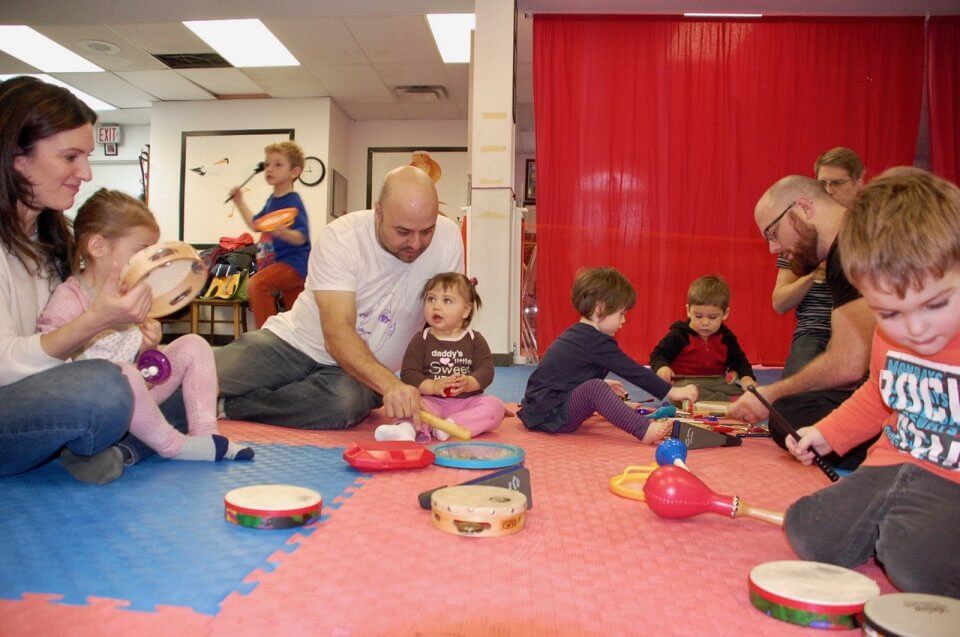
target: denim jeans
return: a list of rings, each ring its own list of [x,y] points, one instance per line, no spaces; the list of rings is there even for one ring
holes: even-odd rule
[[[827,389],[801,393],[783,397],[772,404],[795,429],[812,425],[826,416],[852,395],[852,390]],[[827,463],[839,469],[848,470],[856,469],[865,459],[867,450],[878,439],[879,435],[855,447],[842,456],[832,453],[825,455],[824,459]],[[785,449],[786,434],[777,425],[774,419],[769,418],[769,427],[772,439],[776,444]]]
[[[809,332],[795,336],[791,344],[791,348],[784,365],[783,378],[788,377],[798,372],[809,362],[825,350],[830,338],[829,332]]]
[[[864,466],[835,484],[795,502],[786,512],[784,527],[791,545],[802,559],[826,562],[849,568],[864,563],[874,554],[895,586],[903,591],[960,597],[960,568],[956,565],[960,551],[960,484],[944,479],[912,463],[889,466]]]
[[[117,365],[103,360],[88,360],[64,364],[0,388],[0,475],[10,475],[29,470],[45,462],[65,446],[78,455],[93,455],[115,443],[127,430],[132,412],[133,400],[129,384]]]
[[[319,430],[344,429],[356,425],[382,403],[379,395],[350,376],[341,367],[319,364],[268,330],[259,330],[244,334],[230,344],[215,351],[220,392],[228,418],[303,429]]]

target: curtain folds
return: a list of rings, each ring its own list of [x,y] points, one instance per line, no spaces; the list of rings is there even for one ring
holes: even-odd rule
[[[724,275],[733,290],[729,323],[753,363],[783,364],[794,326],[793,315],[777,316],[770,305],[776,266],[752,219],[756,200],[776,179],[789,174],[812,174],[813,160],[826,149],[841,145],[857,150],[871,173],[913,161],[921,107],[924,56],[923,19],[777,19],[758,21],[698,21],[670,17],[537,15],[534,20],[534,91],[537,145],[538,302],[538,334],[541,351],[577,317],[569,301],[572,280],[579,267],[614,265],[632,281],[640,299],[617,338],[625,351],[643,362],[674,320],[683,319],[688,283],[708,272]]]
[[[928,64],[927,84],[929,105],[931,166],[933,172],[955,183],[960,183],[960,126],[957,121],[960,111],[960,16],[932,16],[929,21],[927,46]]]

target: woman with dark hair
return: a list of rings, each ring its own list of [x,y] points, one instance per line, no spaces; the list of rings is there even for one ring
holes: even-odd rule
[[[74,240],[63,211],[72,207],[82,182],[92,179],[88,157],[94,148],[92,128],[97,115],[68,91],[33,78],[19,77],[0,83],[0,307],[0,477],[32,469],[59,453],[64,467],[79,480],[103,484],[117,478],[124,471],[120,449],[112,446],[127,430],[132,408],[131,391],[118,366],[101,360],[64,363],[84,343],[110,325],[122,322],[139,323],[144,319],[151,301],[150,289],[143,283],[124,291],[119,283],[120,264],[114,264],[112,283],[97,295],[90,308],[76,319],[49,334],[37,334],[36,320],[53,290],[78,264]]]

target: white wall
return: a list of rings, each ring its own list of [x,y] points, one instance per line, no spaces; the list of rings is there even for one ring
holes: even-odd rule
[[[90,158],[92,173],[92,181],[81,183],[81,188],[75,200],[75,206],[67,211],[68,216],[73,217],[77,209],[88,197],[102,187],[120,191],[138,198],[142,191],[140,167],[138,158],[141,150],[149,143],[150,126],[144,125],[128,126],[124,124],[121,128],[121,140],[117,156],[105,156],[102,144],[97,144]]]
[[[467,147],[467,120],[366,120],[353,122],[350,134],[349,170],[345,175],[348,180],[348,201],[350,210],[360,210],[365,208],[366,196],[367,148],[372,147],[423,147],[440,146]],[[373,200],[375,200],[381,184],[373,184]]]
[[[350,167],[350,138],[353,121],[333,102],[331,107],[330,128],[329,161],[327,167],[328,172],[325,181],[329,181],[328,188],[332,185],[332,170],[336,170],[341,175],[349,180],[348,174]],[[325,215],[328,223],[331,219],[329,206],[331,202],[328,199],[328,207]],[[348,180],[348,195],[350,191],[350,185]]]
[[[152,108],[150,135],[151,153],[150,206],[157,217],[163,239],[170,240],[179,238],[179,208],[181,169],[181,134],[185,131],[214,131],[289,128],[295,129],[295,141],[302,146],[306,154],[319,156],[329,168],[331,101],[328,97],[312,99],[223,100],[192,102],[156,102]],[[310,219],[311,234],[315,235],[326,222],[327,199],[329,179],[325,179],[320,185],[310,188],[298,183],[296,189],[302,197]],[[224,204],[224,210],[211,210],[211,214],[227,215],[229,207]],[[252,208],[258,209],[263,202],[250,202]]]

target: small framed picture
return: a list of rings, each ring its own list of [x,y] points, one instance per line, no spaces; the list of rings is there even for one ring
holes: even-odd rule
[[[536,163],[535,159],[526,159],[526,166],[524,196],[523,205],[536,205]]]
[[[104,156],[118,156],[118,143],[106,143],[103,145],[104,149]]]

